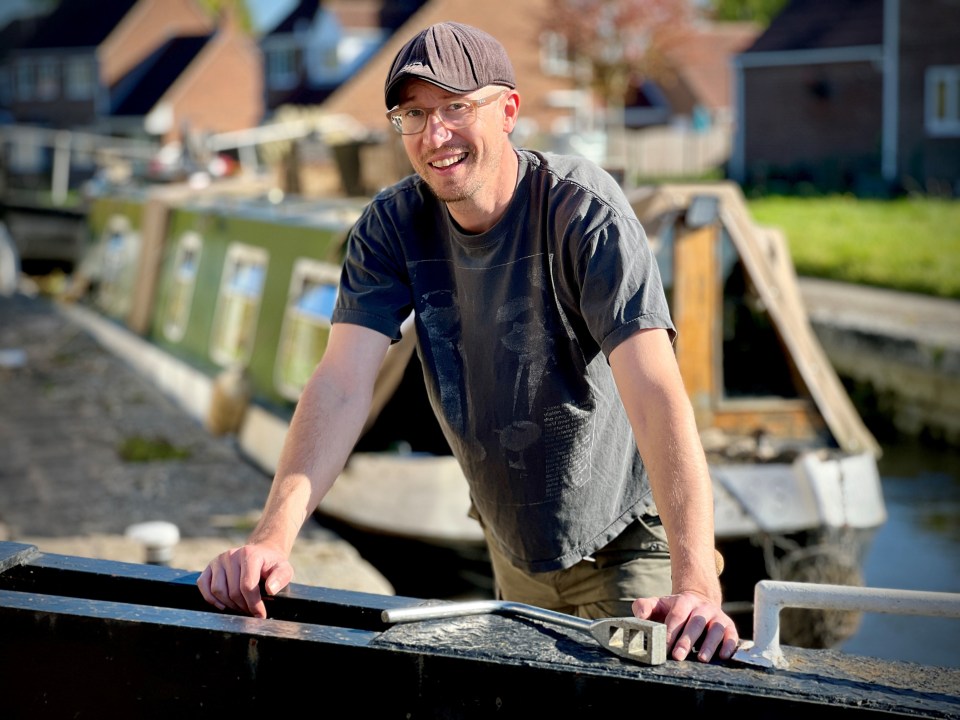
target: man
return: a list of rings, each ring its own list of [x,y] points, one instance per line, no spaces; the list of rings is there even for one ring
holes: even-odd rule
[[[665,623],[673,659],[684,660],[695,647],[698,660],[730,659],[739,641],[734,622],[723,612],[713,546],[712,488],[702,447],[672,349],[675,332],[645,234],[618,185],[605,172],[581,159],[516,150],[508,137],[517,123],[520,101],[511,64],[501,43],[475,27],[443,22],[419,33],[397,54],[384,87],[389,120],[400,134],[416,174],[377,194],[351,233],[328,348],[298,403],[263,514],[246,545],[215,557],[197,581],[204,598],[217,607],[266,617],[258,583],[273,595],[293,579],[288,557],[301,526],[343,469],[369,411],[374,380],[389,344],[399,339],[401,322],[414,310],[418,348],[432,405],[470,485],[473,512],[485,530],[499,597],[593,618],[631,614]]]

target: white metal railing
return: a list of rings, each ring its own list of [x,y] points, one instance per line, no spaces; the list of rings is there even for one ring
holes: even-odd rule
[[[960,593],[921,591],[764,580],[755,586],[753,640],[744,642],[734,655],[734,659],[749,664],[785,669],[790,666],[780,647],[780,611],[785,607],[811,609],[838,610],[946,617],[960,617]]]
[[[160,147],[154,141],[125,138],[98,134],[90,132],[22,125],[0,126],[0,144],[4,156],[11,161],[12,168],[6,169],[9,175],[15,174],[18,163],[10,158],[10,153],[34,157],[33,164],[44,165],[46,161],[32,150],[50,150],[52,154],[52,165],[50,169],[50,195],[53,205],[63,205],[67,199],[70,182],[70,175],[75,159],[79,157],[110,156],[116,158],[145,161],[151,159]]]

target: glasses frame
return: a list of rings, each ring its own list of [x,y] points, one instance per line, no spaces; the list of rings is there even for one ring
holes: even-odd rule
[[[508,92],[510,88],[504,88],[489,95],[476,99],[463,97],[453,100],[449,100],[441,105],[428,108],[422,108],[414,107],[402,108],[398,105],[386,113],[387,118],[394,129],[401,135],[414,135],[422,133],[427,127],[430,116],[436,112],[439,120],[447,129],[460,129],[473,125],[476,121],[480,107],[488,104]],[[473,118],[470,122],[463,125],[453,126],[448,125],[438,111],[442,107],[453,102],[461,102],[473,106]],[[410,110],[421,110],[424,114],[424,125],[420,130],[413,132],[403,132],[401,114]]]

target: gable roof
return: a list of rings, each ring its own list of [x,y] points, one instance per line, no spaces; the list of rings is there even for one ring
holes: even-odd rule
[[[454,21],[465,23],[484,30],[500,40],[507,50],[513,64],[522,98],[521,118],[536,119],[543,129],[548,130],[551,121],[560,116],[569,116],[570,110],[551,105],[550,95],[553,90],[569,90],[574,86],[572,77],[546,76],[541,68],[540,37],[549,4],[549,0],[530,0],[511,4],[509,11],[491,9],[490,4],[473,0],[428,0],[401,26],[369,61],[349,80],[336,89],[321,107],[329,113],[350,115],[367,128],[387,132],[388,126],[385,116],[384,85],[390,64],[401,47],[419,31],[437,22]]]
[[[270,30],[264,34],[264,37],[273,35],[293,33],[300,22],[310,23],[320,8],[320,0],[300,0],[297,5]]]
[[[32,37],[40,19],[34,17],[28,18],[17,18],[10,21],[0,29],[0,59],[25,46],[26,42]]]
[[[728,108],[732,106],[732,58],[756,41],[761,29],[754,23],[740,22],[714,23],[698,28],[693,37],[668,49],[666,54],[672,69],[686,85],[698,103],[712,110]]]
[[[207,44],[212,35],[178,37],[168,41],[149,56],[113,87],[111,93],[116,92],[119,96],[110,114],[117,116],[142,116],[150,112]]]
[[[97,0],[94,4],[84,0],[62,0],[55,9],[39,22],[36,32],[21,46],[25,49],[39,49],[93,47],[99,46],[113,31],[122,20],[140,0]]]
[[[750,53],[868,46],[881,44],[883,37],[883,0],[791,0],[781,13],[775,17],[767,29],[745,53]]]

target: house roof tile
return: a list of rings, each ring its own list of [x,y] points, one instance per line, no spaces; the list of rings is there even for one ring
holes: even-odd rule
[[[21,46],[26,49],[45,49],[87,47],[98,47],[113,31],[121,21],[140,0],[97,0],[96,4],[83,0],[62,0],[55,9],[40,21],[36,32]]]
[[[667,55],[671,67],[687,86],[698,103],[712,110],[730,107],[732,102],[731,79],[731,58],[751,45],[759,35],[760,27],[752,23],[738,22],[722,22],[700,27],[690,39],[669,49]]]
[[[775,17],[767,29],[746,52],[750,53],[850,47],[881,44],[883,36],[883,2],[879,0],[791,0],[781,13]]]
[[[120,95],[111,111],[112,116],[142,116],[150,112],[160,99],[193,61],[206,45],[213,35],[187,36],[171,39],[149,56],[111,89],[111,94]]]

